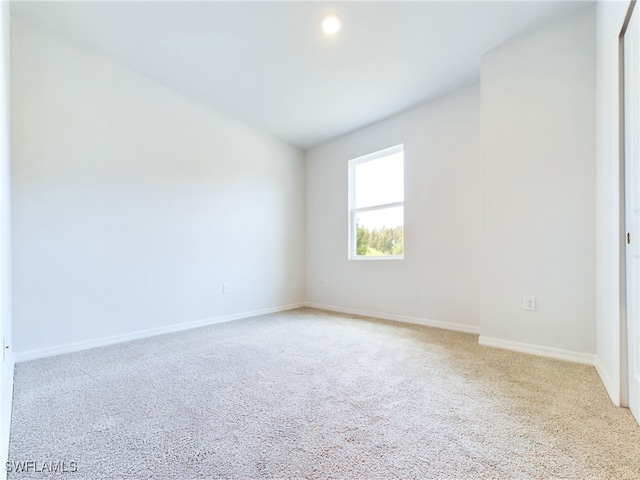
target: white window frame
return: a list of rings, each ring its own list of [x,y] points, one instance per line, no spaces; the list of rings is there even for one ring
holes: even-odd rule
[[[403,201],[358,208],[355,208],[355,166],[361,163],[363,163],[402,152],[404,166],[404,144],[400,144],[349,160],[348,165],[348,206],[349,210],[348,241],[348,260],[403,260],[404,258],[404,244],[403,246],[403,255],[381,255],[371,256],[357,255],[357,235],[356,231],[357,223],[356,219],[358,213],[385,209],[397,207],[404,207],[404,194]],[[403,210],[403,231],[404,229],[404,208]]]

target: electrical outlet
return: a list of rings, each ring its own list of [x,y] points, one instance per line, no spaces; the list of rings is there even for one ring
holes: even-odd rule
[[[523,299],[523,309],[526,311],[535,311],[536,309],[536,297],[534,296],[524,296]]]
[[[225,294],[229,294],[230,292],[230,284],[226,283],[223,283],[222,289],[222,293]]]

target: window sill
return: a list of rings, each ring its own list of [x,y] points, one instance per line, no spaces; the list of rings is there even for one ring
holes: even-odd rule
[[[376,261],[387,261],[400,260],[404,260],[404,256],[353,256],[349,258],[349,260],[362,261],[367,261],[371,260]]]

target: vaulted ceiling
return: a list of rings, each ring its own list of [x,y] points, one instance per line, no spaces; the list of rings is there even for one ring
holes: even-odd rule
[[[115,61],[217,110],[252,125],[303,149],[308,148],[479,80],[481,55],[521,32],[569,14],[585,6],[586,2],[490,1],[456,2],[185,2],[51,2],[13,1],[12,14]],[[342,28],[334,37],[324,34],[320,26],[323,16],[332,12],[342,19]]]

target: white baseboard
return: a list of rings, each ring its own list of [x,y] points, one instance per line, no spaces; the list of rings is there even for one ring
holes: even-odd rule
[[[613,404],[617,406],[621,406],[620,390],[619,385],[616,384],[602,362],[599,356],[596,355],[594,359],[594,365],[599,376]]]
[[[13,354],[9,351],[2,366],[2,383],[0,419],[0,474],[0,478],[4,479],[8,477],[4,467],[8,461],[10,433],[12,409],[13,387],[14,367],[14,359]]]
[[[469,325],[425,319],[416,317],[382,313],[350,308],[315,303],[313,302],[305,302],[305,306],[316,309],[349,314],[408,323],[431,327],[457,331],[474,334],[479,334],[479,327]]]
[[[304,302],[281,306],[221,316],[200,320],[132,332],[83,341],[73,342],[46,348],[21,352],[16,352],[15,357],[16,363],[39,359],[104,346],[175,332],[217,324],[247,318],[304,307]]]
[[[484,336],[480,336],[478,341],[480,345],[505,349],[540,356],[584,364],[591,365],[595,365],[595,355],[591,354],[560,349],[555,348],[499,339]]]

